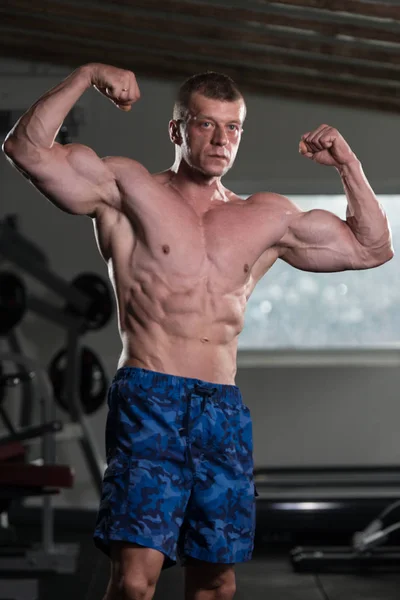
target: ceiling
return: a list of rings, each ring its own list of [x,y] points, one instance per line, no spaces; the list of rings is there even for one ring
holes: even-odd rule
[[[181,79],[200,71],[217,70],[232,76],[242,89],[264,94],[400,113],[400,2],[373,0],[234,0],[34,0],[0,0],[0,56],[75,67],[88,62],[103,62],[132,70],[140,76]]]

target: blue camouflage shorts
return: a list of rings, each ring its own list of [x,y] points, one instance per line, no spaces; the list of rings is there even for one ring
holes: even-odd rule
[[[121,541],[155,549],[165,554],[164,568],[188,557],[215,563],[234,563],[249,560],[252,554],[255,528],[255,490],[253,478],[252,427],[249,409],[244,404],[238,387],[207,382],[192,378],[179,377],[134,367],[123,367],[117,371],[109,390],[106,435],[107,466],[104,476],[102,494],[94,535],[95,545],[110,555],[110,541]]]

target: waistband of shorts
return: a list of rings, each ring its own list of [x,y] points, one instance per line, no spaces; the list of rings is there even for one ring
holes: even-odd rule
[[[189,392],[193,392],[204,393],[223,399],[228,402],[237,403],[242,400],[241,393],[238,386],[229,384],[220,384],[199,379],[180,376],[154,371],[137,367],[128,367],[120,367],[116,372],[114,378],[114,382],[125,380],[147,387],[154,385],[162,387],[170,387]]]

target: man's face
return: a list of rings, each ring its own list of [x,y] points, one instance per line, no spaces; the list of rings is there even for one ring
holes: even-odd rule
[[[238,150],[242,132],[242,126],[245,115],[245,105],[242,99],[230,102],[207,98],[199,93],[194,93],[191,97],[188,114],[185,120],[181,125],[182,142],[181,144],[182,158],[191,167],[209,177],[222,177],[232,166]]]

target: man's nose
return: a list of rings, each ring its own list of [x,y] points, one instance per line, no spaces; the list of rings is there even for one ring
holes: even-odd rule
[[[225,129],[220,127],[216,127],[214,131],[214,133],[212,141],[215,145],[219,145],[223,146],[227,144],[228,140],[227,135]]]

